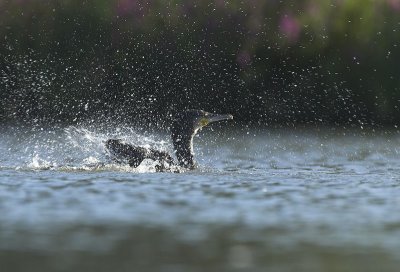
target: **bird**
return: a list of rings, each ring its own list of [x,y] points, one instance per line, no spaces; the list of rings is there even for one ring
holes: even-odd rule
[[[134,168],[138,167],[144,159],[150,159],[159,162],[157,169],[157,171],[170,171],[170,166],[178,166],[184,169],[194,170],[198,166],[194,158],[193,145],[193,137],[205,126],[214,122],[233,119],[232,114],[219,114],[207,112],[203,110],[187,110],[177,114],[173,120],[170,129],[173,146],[177,162],[173,158],[168,152],[158,150],[151,148],[147,148],[123,142],[121,139],[110,139],[105,142],[105,146],[115,161],[122,163],[125,162]]]

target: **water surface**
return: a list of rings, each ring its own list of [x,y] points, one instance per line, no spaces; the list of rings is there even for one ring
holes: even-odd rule
[[[156,173],[153,163],[147,162],[135,169],[111,163],[103,147],[103,141],[109,137],[119,137],[128,141],[171,151],[167,134],[155,135],[129,128],[101,130],[76,127],[51,129],[31,129],[11,128],[3,129],[0,138],[0,267],[6,271],[118,271],[173,271],[397,271],[400,264],[400,163],[398,151],[400,137],[396,131],[350,131],[331,129],[285,130],[227,129],[205,129],[195,140],[195,152],[200,165],[198,170],[181,173]]]

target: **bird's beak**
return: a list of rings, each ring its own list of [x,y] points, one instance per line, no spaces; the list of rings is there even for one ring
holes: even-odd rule
[[[216,114],[210,113],[205,117],[200,120],[200,124],[201,126],[205,126],[210,123],[219,121],[233,119],[233,116],[230,114]]]
[[[207,116],[209,123],[214,122],[225,120],[229,120],[234,118],[233,117],[231,114],[210,114]]]

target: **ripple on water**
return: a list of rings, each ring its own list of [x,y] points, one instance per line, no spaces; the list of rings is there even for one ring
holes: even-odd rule
[[[153,259],[152,266],[161,270],[177,266],[183,271],[208,269],[212,271],[223,270],[271,267],[278,271],[293,271],[295,262],[306,271],[320,271],[332,267],[362,271],[395,271],[400,263],[400,243],[395,239],[400,233],[400,216],[398,209],[400,202],[400,162],[396,148],[400,140],[394,136],[373,135],[361,137],[329,135],[325,137],[311,133],[258,133],[256,137],[236,132],[223,132],[230,135],[229,139],[213,134],[204,133],[195,147],[201,167],[197,170],[183,173],[155,173],[152,163],[143,165],[136,169],[110,163],[102,150],[102,141],[108,134],[72,130],[65,138],[65,133],[38,136],[17,140],[11,135],[0,135],[0,230],[0,264],[6,256],[20,257],[22,253],[26,254],[26,267],[35,266],[32,256],[40,255],[41,260],[52,268],[57,267],[53,258],[62,252],[67,260],[63,265],[68,268],[80,267],[83,262],[79,254],[93,260],[92,266],[101,271],[113,264],[126,263],[135,267],[145,260]]]

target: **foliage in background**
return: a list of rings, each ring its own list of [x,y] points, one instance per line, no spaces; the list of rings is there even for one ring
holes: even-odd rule
[[[187,108],[200,108],[212,111],[233,113],[240,121],[290,125],[298,123],[363,125],[368,124],[396,124],[400,122],[400,0],[373,0],[221,1],[177,1],[103,0],[81,1],[75,0],[53,1],[32,0],[0,1],[0,120],[4,122],[75,122],[79,120],[117,120],[121,122],[154,122],[165,119],[175,112]]]

